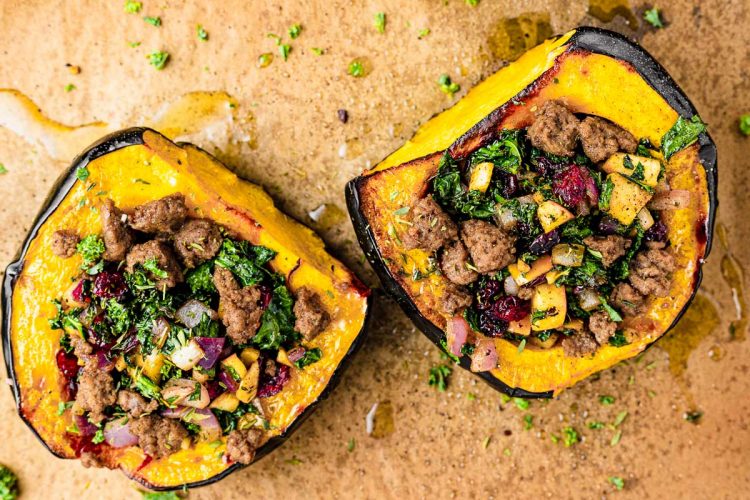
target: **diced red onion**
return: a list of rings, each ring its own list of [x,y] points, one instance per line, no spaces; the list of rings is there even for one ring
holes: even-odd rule
[[[239,382],[234,380],[234,378],[226,371],[222,369],[218,374],[218,378],[227,388],[228,392],[235,392],[239,386]]]
[[[175,313],[176,318],[183,324],[189,328],[193,328],[199,324],[204,314],[208,316],[212,319],[216,319],[218,314],[204,303],[194,299],[190,299],[181,306]]]
[[[306,350],[304,347],[299,346],[292,349],[287,352],[287,357],[292,364],[302,358],[305,354]]]
[[[199,437],[201,440],[211,442],[221,438],[222,434],[222,429],[218,420],[211,410],[207,409],[196,409],[191,411],[186,412],[182,418],[186,422],[194,424],[200,427]]]
[[[497,367],[498,360],[498,356],[495,345],[494,340],[486,338],[479,337],[475,345],[475,349],[471,357],[471,364],[470,369],[474,372],[482,372],[489,371]]]
[[[212,338],[208,337],[194,337],[194,339],[203,351],[203,357],[198,362],[199,366],[207,370],[211,369],[216,363],[220,357],[224,348],[225,342],[225,337]]]
[[[447,345],[449,350],[454,356],[462,356],[461,349],[467,340],[469,328],[470,328],[466,320],[460,316],[456,316],[447,321],[446,335]]]
[[[139,444],[138,443],[138,437],[131,432],[129,428],[129,419],[127,417],[111,421],[106,423],[103,431],[105,440],[109,445],[115,448],[122,448]]]
[[[226,391],[217,380],[209,380],[204,384],[208,392],[209,399],[213,401],[215,399],[220,395]]]
[[[177,406],[173,408],[167,408],[160,410],[159,414],[166,418],[179,419],[183,417],[183,416],[189,409],[185,407],[181,406]]]
[[[100,370],[107,372],[111,371],[114,367],[114,362],[108,358],[106,352],[102,350],[96,352],[97,361],[97,365]]]
[[[648,204],[648,207],[653,210],[664,210],[688,208],[690,206],[691,196],[690,192],[686,190],[670,190],[670,191],[655,194],[654,196]]]
[[[152,326],[152,336],[156,345],[160,348],[164,345],[171,329],[170,323],[163,317],[158,317],[154,322]]]
[[[205,408],[210,402],[208,392],[204,386],[195,380],[175,378],[168,381],[161,392],[162,398],[167,401],[172,405],[180,405],[195,408]]]
[[[594,290],[586,288],[578,294],[579,306],[586,311],[590,311],[595,309],[599,307],[601,303],[599,296]]]
[[[509,275],[504,281],[504,288],[505,292],[509,295],[516,296],[519,291],[519,287],[513,277]]]

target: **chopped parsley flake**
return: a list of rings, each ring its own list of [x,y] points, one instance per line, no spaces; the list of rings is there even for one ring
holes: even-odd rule
[[[742,134],[746,136],[750,136],[750,113],[744,114],[740,116],[738,124],[739,129]]]
[[[663,21],[661,17],[661,11],[656,7],[652,8],[644,11],[643,18],[650,24],[655,28],[659,29],[664,27]]]
[[[126,0],[125,4],[124,9],[126,13],[139,13],[142,8],[142,3],[138,1],[128,0]]]
[[[302,29],[301,25],[299,24],[293,24],[288,30],[289,37],[292,39],[295,39],[299,37],[301,33]]]
[[[524,430],[529,430],[533,428],[533,416],[529,414],[528,414],[523,417],[524,426]]]
[[[452,81],[450,76],[447,74],[442,74],[438,79],[438,84],[441,90],[452,97],[456,92],[460,91],[460,85]]]
[[[465,0],[467,5],[471,6],[472,7],[476,7],[478,4],[480,0]]]
[[[263,53],[265,54],[261,54],[258,58],[258,67],[263,68],[264,68],[270,65],[273,59],[273,54],[271,53]]]
[[[70,83],[66,85],[65,85],[64,89],[66,92],[70,92],[76,89],[76,87],[74,84]]]
[[[0,163],[0,174],[5,174],[9,171],[8,170],[4,165],[5,164]]]
[[[439,365],[434,367],[430,368],[428,382],[429,386],[437,388],[438,391],[443,392],[447,389],[448,378],[452,372],[452,367],[445,365]]]
[[[315,55],[320,56],[324,54],[324,49],[316,47],[313,47],[310,49]]]
[[[355,448],[356,445],[355,440],[354,438],[350,438],[348,442],[347,443],[347,450],[348,452],[352,452]]]
[[[385,33],[386,21],[386,14],[383,12],[377,12],[374,17],[374,26],[379,33]]]
[[[616,476],[612,476],[608,478],[609,483],[613,485],[618,491],[623,489],[625,484],[624,480],[620,477]]]
[[[530,405],[529,401],[523,398],[517,397],[512,398],[512,399],[517,408],[524,411],[528,409]]]
[[[431,32],[430,28],[424,28],[420,30],[419,29],[418,35],[417,35],[420,40],[424,38],[430,34]]]
[[[580,437],[577,431],[572,427],[568,426],[563,428],[562,432],[563,436],[563,444],[567,447],[573,446],[580,441]]]
[[[360,77],[364,76],[364,67],[362,63],[358,60],[353,60],[348,67],[347,73],[351,76],[356,77]]]
[[[153,66],[158,70],[162,70],[165,66],[169,58],[169,53],[162,51],[155,51],[148,55],[149,63]]]
[[[144,18],[143,18],[145,22],[153,26],[157,27],[161,26],[162,22],[160,17],[145,16]]]
[[[292,50],[290,45],[288,44],[279,44],[279,53],[284,61],[287,61],[288,59],[289,54]]]
[[[616,399],[612,396],[608,395],[601,395],[600,397],[599,395],[599,400],[600,404],[607,406],[613,404],[615,400]]]
[[[208,39],[208,34],[201,24],[197,25],[196,30],[198,38],[202,41],[207,41]]]
[[[88,169],[84,166],[80,167],[76,170],[76,178],[81,181],[84,182],[87,180],[90,174]]]

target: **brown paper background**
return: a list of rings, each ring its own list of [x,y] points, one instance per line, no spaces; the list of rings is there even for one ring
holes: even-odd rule
[[[503,19],[530,12],[548,13],[554,33],[596,21],[586,15],[587,2],[483,0],[473,9],[460,0],[310,0],[177,2],[145,0],[141,15],[125,15],[122,1],[0,1],[0,85],[27,93],[50,117],[72,125],[98,120],[123,126],[145,123],[162,104],[193,90],[224,90],[239,100],[252,147],[212,143],[197,133],[197,143],[216,149],[233,169],[267,187],[285,211],[310,224],[307,212],[326,202],[344,208],[343,189],[346,181],[396,148],[426,119],[451,103],[435,83],[440,73],[449,73],[465,90],[504,63],[493,46]],[[731,290],[721,278],[720,261],[727,250],[717,241],[705,267],[704,293],[718,307],[721,323],[692,350],[686,375],[677,379],[670,373],[668,353],[656,346],[640,362],[620,365],[582,383],[548,404],[536,402],[524,413],[465,371],[454,371],[447,393],[439,393],[427,385],[428,368],[441,361],[436,349],[416,331],[394,303],[380,296],[369,337],[334,393],[293,437],[271,456],[217,484],[190,492],[190,498],[233,498],[522,497],[739,498],[750,494],[748,342],[729,341],[729,322],[736,315]],[[737,116],[750,111],[750,4],[742,0],[720,1],[660,1],[669,25],[665,30],[636,33],[645,47],[665,66],[695,103],[719,147],[721,222],[728,228],[728,245],[740,262],[747,260],[749,140],[737,133]],[[54,459],[16,416],[9,390],[0,390],[0,460],[18,472],[25,498],[138,498],[135,486],[116,471],[83,469],[77,462]],[[0,177],[0,264],[10,262],[54,179],[67,164],[0,127],[0,160],[10,172]],[[373,286],[375,277],[363,262],[347,218],[320,232],[333,250]],[[296,21],[305,27],[286,64],[278,56],[268,68],[257,68],[257,56],[277,49],[266,33],[283,33]],[[365,416],[373,403],[387,399],[394,407],[395,432],[377,440],[365,434]],[[622,410],[628,411],[620,443],[611,447],[612,429],[588,430],[585,421],[611,421]],[[584,437],[582,442],[567,449],[548,437],[570,424]],[[697,426],[682,419],[688,404],[681,382],[705,415]],[[149,66],[144,54],[163,47],[172,57],[163,72]],[[371,72],[359,80],[346,75],[347,64],[355,57],[364,57]],[[377,34],[371,23],[378,10],[388,13],[387,34]],[[626,479],[626,490],[617,493],[606,481],[610,475]],[[164,24],[158,29],[143,22],[142,15],[160,15]],[[209,32],[210,41],[201,43],[194,33],[198,22]],[[602,393],[616,396],[615,405],[602,407],[597,399]],[[340,124],[335,114],[340,107],[349,110],[349,124]],[[523,415],[534,415],[534,429],[523,431]],[[619,18],[610,26],[636,37]],[[707,355],[717,345],[724,356],[716,362]],[[81,66],[80,75],[70,75],[65,63]],[[425,40],[417,40],[418,29],[431,28]],[[326,55],[314,56],[309,47],[324,47]],[[349,438],[355,439],[355,450],[346,451]],[[142,41],[141,47],[129,48],[129,41]],[[68,82],[78,88],[65,93]]]

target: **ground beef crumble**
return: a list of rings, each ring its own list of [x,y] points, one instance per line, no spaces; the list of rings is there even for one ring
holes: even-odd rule
[[[565,355],[571,357],[583,357],[594,353],[599,346],[594,337],[589,332],[581,331],[563,339],[561,344]]]
[[[178,421],[161,417],[154,415],[147,415],[130,420],[130,431],[139,439],[139,447],[148,455],[156,459],[167,456],[178,451],[181,447],[182,443],[188,436],[188,432]]]
[[[105,244],[105,249],[104,258],[109,261],[120,261],[125,259],[128,251],[133,244],[133,237],[124,220],[124,214],[116,207],[111,199],[106,199],[100,208],[100,215],[103,228],[103,240]]]
[[[588,327],[596,340],[600,345],[604,345],[608,343],[609,339],[616,333],[617,327],[617,322],[612,321],[608,313],[604,311],[597,311],[589,317]]]
[[[58,230],[53,233],[51,245],[52,252],[57,256],[63,258],[68,258],[73,256],[76,252],[76,247],[80,240],[79,236],[75,231],[69,230]]]
[[[511,234],[488,222],[476,219],[466,220],[461,225],[461,237],[468,250],[474,265],[479,273],[489,273],[497,271],[505,267],[515,261],[515,250],[516,237]]]
[[[188,210],[185,204],[185,196],[180,193],[176,193],[157,200],[152,201],[139,206],[135,207],[133,216],[129,219],[131,227],[139,231],[150,233],[157,233],[172,232],[180,228],[184,222],[188,214]]]
[[[155,260],[157,265],[160,270],[166,273],[165,277],[156,276],[153,272],[149,272],[149,277],[154,281],[157,288],[161,290],[165,288],[172,288],[178,284],[183,282],[184,278],[179,264],[171,249],[166,243],[155,240],[151,240],[141,244],[134,245],[128,253],[126,260],[127,263],[126,270],[131,273],[135,270],[136,265],[142,265],[151,259]]]
[[[459,311],[471,305],[472,301],[472,296],[462,287],[457,286],[451,282],[447,282],[444,287],[444,291],[440,297],[438,307],[444,314],[453,316]]]
[[[469,254],[464,244],[459,240],[455,240],[447,245],[443,251],[440,260],[440,264],[443,275],[452,282],[461,285],[467,285],[477,280],[479,276],[478,273],[469,267]]]
[[[91,422],[96,424],[102,421],[106,417],[105,410],[110,406],[115,404],[117,400],[117,395],[113,378],[108,372],[99,369],[96,366],[88,365],[80,372],[78,383],[78,390],[76,400],[76,406],[81,410],[89,412],[88,418]]]
[[[628,283],[618,283],[615,287],[610,296],[610,301],[614,306],[619,308],[626,316],[634,316],[639,313],[644,302],[644,297]]]
[[[230,433],[227,439],[226,455],[233,461],[243,464],[250,464],[254,459],[256,450],[260,443],[262,435],[261,431],[257,429],[245,429],[247,430],[236,429]]]
[[[637,142],[633,135],[620,127],[608,121],[598,117],[586,117],[580,125],[579,129],[581,142],[584,152],[592,162],[597,163],[602,162],[618,151],[624,151],[628,153],[634,153],[637,147]]]
[[[602,262],[605,267],[609,267],[617,260],[626,254],[627,250],[632,244],[631,240],[619,235],[609,235],[607,236],[592,236],[588,237],[583,240],[584,244],[592,250],[599,252],[602,256]]]
[[[456,225],[448,215],[430,195],[416,202],[411,211],[411,225],[403,236],[404,246],[408,249],[420,248],[430,253],[435,251],[445,244],[456,238],[458,234]]]
[[[573,156],[578,136],[579,121],[572,112],[562,104],[555,101],[546,101],[536,113],[535,122],[526,130],[532,145],[548,153],[559,156]]]
[[[192,268],[214,257],[218,252],[221,246],[223,238],[218,226],[211,221],[204,219],[190,219],[175,233],[173,243],[175,251],[180,259],[187,268]]]
[[[117,396],[117,404],[132,417],[137,418],[143,415],[151,413],[158,409],[158,402],[155,400],[148,401],[142,396],[136,392],[128,390],[120,390]]]
[[[235,345],[243,345],[250,341],[255,335],[259,327],[263,311],[259,305],[261,294],[260,289],[256,286],[252,286],[241,288],[230,271],[217,265],[214,272],[214,282],[220,296],[220,316],[223,323],[226,327],[226,333]]]
[[[319,295],[309,287],[302,287],[297,292],[293,310],[296,319],[295,326],[295,330],[301,333],[306,340],[310,341],[323,331],[330,321],[330,316],[326,309]]]
[[[667,250],[655,249],[649,249],[645,251],[637,253],[630,265],[630,271],[629,280],[634,289],[644,296],[649,296],[664,297],[668,294],[671,282],[669,276],[674,269],[675,264],[673,255]]]

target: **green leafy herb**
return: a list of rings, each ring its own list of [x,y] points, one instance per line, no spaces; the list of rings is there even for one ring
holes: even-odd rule
[[[291,39],[295,39],[299,37],[300,35],[302,30],[302,26],[299,24],[293,24],[288,30],[288,34]]]
[[[8,170],[1,162],[0,164],[0,174],[5,174],[9,171]]]
[[[82,258],[82,269],[88,269],[101,258],[105,251],[105,246],[103,240],[96,235],[89,235],[83,239],[77,244],[76,249]]]
[[[700,134],[706,131],[706,124],[704,124],[698,115],[694,115],[689,121],[680,116],[672,128],[662,137],[662,149],[665,160],[671,158],[674,154],[696,142]]]
[[[141,491],[142,496],[142,500],[181,500],[179,495],[175,492],[157,492]]]
[[[356,443],[354,438],[350,438],[348,442],[347,443],[347,451],[350,452],[354,451]]]
[[[528,410],[529,406],[530,406],[530,402],[526,399],[518,397],[513,397],[512,399],[514,403],[518,409],[523,411]]]
[[[746,136],[750,136],[750,113],[741,115],[738,121],[738,127],[741,133]]]
[[[310,49],[315,55],[320,56],[324,54],[324,49],[316,47],[313,47]]]
[[[151,399],[161,400],[161,391],[160,387],[156,384],[147,376],[141,373],[135,379],[134,387],[145,397]]]
[[[622,436],[622,431],[618,430],[613,436],[610,442],[611,447],[612,446],[616,446],[620,441]]]
[[[160,279],[164,279],[168,277],[167,271],[160,268],[158,262],[156,258],[152,258],[146,260],[142,265],[143,269],[151,273],[155,277]]]
[[[438,391],[443,392],[447,389],[448,379],[452,372],[452,368],[447,365],[439,365],[434,367],[430,368],[428,382],[429,386],[437,388]]]
[[[52,300],[57,310],[57,313],[55,317],[49,319],[50,328],[54,330],[61,330],[65,331],[72,330],[76,331],[83,335],[83,327],[79,316],[82,310],[78,308],[74,308],[67,311],[64,311],[59,300]],[[67,353],[71,351],[66,348]]]
[[[480,0],[465,0],[466,4],[472,7],[476,7],[478,4]]]
[[[82,182],[84,182],[88,179],[90,174],[88,169],[85,165],[76,169],[76,178]]]
[[[284,61],[287,61],[288,59],[289,54],[292,50],[290,45],[288,44],[281,44],[277,47],[279,47],[279,53]]]
[[[603,182],[599,200],[599,209],[602,211],[608,211],[613,190],[614,190],[614,184],[609,177]]]
[[[514,131],[504,130],[498,139],[492,143],[477,150],[472,156],[471,162],[472,166],[481,163],[489,162],[502,170],[511,174],[517,174],[522,162],[521,141],[520,132]]]
[[[137,41],[135,42],[128,42],[129,47],[134,48],[135,48],[141,45],[141,42]]]
[[[142,8],[142,3],[138,1],[128,0],[126,0],[124,9],[126,13],[139,13]]]
[[[526,344],[526,338],[523,338],[519,343],[517,350],[518,354],[522,353],[524,351]]]
[[[572,446],[580,441],[580,437],[577,431],[572,427],[568,426],[563,428],[562,432],[563,440],[563,444],[567,447]]]
[[[213,262],[209,261],[201,264],[189,272],[186,277],[186,281],[193,294],[204,298],[207,295],[217,293],[213,280]]]
[[[17,475],[6,466],[0,464],[0,500],[15,500],[19,494]]]
[[[616,399],[612,396],[608,395],[601,395],[600,397],[599,395],[599,400],[600,404],[607,406],[613,404],[615,400]]]
[[[275,257],[276,253],[272,250],[265,247],[251,245],[246,241],[238,241],[226,238],[223,242],[218,255],[215,260],[215,264],[230,270],[239,281],[243,287],[254,285],[259,283],[270,274],[263,266]]]
[[[447,74],[442,74],[438,79],[438,84],[443,92],[451,96],[460,91],[460,85],[452,81],[451,77]]]
[[[358,60],[354,60],[349,63],[347,73],[351,76],[356,77],[360,77],[364,76],[364,67],[362,63]]]
[[[114,299],[108,299],[105,304],[105,309],[107,318],[111,324],[112,333],[116,335],[120,335],[128,331],[131,325],[131,316],[129,311],[125,306]]]
[[[630,272],[629,270],[630,262],[642,245],[645,232],[639,222],[635,222],[635,226],[636,234],[632,241],[632,242],[625,255],[619,259],[615,264],[611,266],[610,274],[614,280],[623,280],[627,278]]]
[[[611,346],[618,347],[622,347],[629,344],[629,342],[626,337],[623,330],[617,330],[614,335],[611,336],[608,341]]]
[[[306,350],[303,356],[298,360],[293,363],[297,368],[302,369],[318,361],[322,358],[322,351],[318,348],[315,348]]]
[[[166,65],[170,56],[168,52],[162,51],[156,51],[151,53],[147,56],[149,60],[149,64],[153,66],[158,70],[162,70]]]
[[[162,22],[160,17],[145,16],[144,18],[143,18],[145,22],[153,26],[157,27],[161,26]]]
[[[665,27],[662,20],[660,11],[657,7],[653,7],[653,8],[645,10],[643,16],[644,20],[645,20],[654,27],[658,29]]]
[[[207,41],[209,37],[209,36],[207,32],[202,25],[198,24],[196,28],[197,37],[202,41]]]
[[[386,21],[386,16],[384,12],[379,12],[375,14],[374,21],[374,26],[379,33],[385,33]]]
[[[424,28],[420,30],[419,29],[418,35],[417,35],[420,40],[424,38],[430,34],[431,32],[430,28]]]
[[[613,427],[618,427],[620,425],[624,422],[628,415],[628,411],[623,411],[619,413],[618,413],[613,424],[615,426]]]
[[[261,319],[261,325],[257,333],[252,339],[252,343],[260,349],[278,350],[282,344],[290,343],[300,337],[294,330],[295,321],[293,311],[293,300],[289,291],[285,285],[283,276],[276,276],[276,285],[273,289],[271,300]]]
[[[262,68],[264,68],[271,64],[271,63],[273,59],[273,54],[269,53],[262,53],[258,58],[258,66]]]
[[[62,401],[58,403],[57,415],[59,416],[63,416],[64,412],[73,407],[73,403],[72,401],[68,402],[62,402]]]
[[[98,429],[95,433],[92,439],[92,443],[97,444],[101,443],[103,442],[105,438],[104,434],[103,429]]]
[[[66,85],[65,86],[64,88],[65,92],[70,92],[76,89],[76,87],[74,84],[70,83]]]
[[[699,410],[695,410],[693,411],[689,411],[684,413],[683,416],[684,420],[685,420],[690,423],[697,424],[701,419],[703,415],[703,412]]]
[[[625,484],[624,480],[620,477],[616,476],[612,476],[608,478],[609,483],[613,485],[618,491],[623,489]]]
[[[601,429],[605,427],[605,423],[598,421],[590,421],[592,422],[588,422],[587,426],[588,428],[593,430],[597,430]]]
[[[462,214],[472,218],[489,219],[495,214],[495,200],[478,191],[467,191],[462,187],[460,168],[457,162],[446,152],[441,159],[437,175],[433,181],[434,198],[444,209],[453,214]]]
[[[528,414],[523,417],[524,426],[524,430],[529,430],[533,428],[533,416],[529,414]]]
[[[622,318],[620,314],[611,306],[610,306],[605,298],[600,296],[600,300],[602,309],[607,312],[612,322],[622,322]]]

